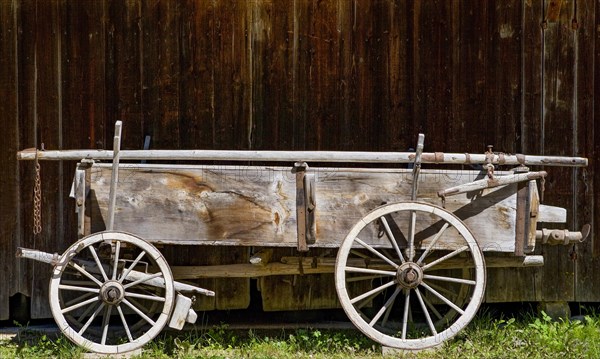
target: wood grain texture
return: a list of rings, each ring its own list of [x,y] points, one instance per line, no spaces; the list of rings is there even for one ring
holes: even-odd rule
[[[17,9],[14,2],[1,2],[0,7],[0,48],[3,54],[0,58],[0,103],[0,111],[5,119],[2,126],[4,135],[0,145],[0,168],[2,172],[0,179],[0,263],[0,281],[5,284],[0,287],[0,320],[9,320],[9,297],[18,291],[20,274],[20,262],[13,257],[14,248],[19,244],[21,227],[21,215],[19,211],[19,167],[13,154],[20,148],[18,128],[17,124],[19,120],[18,101],[18,87],[17,20]]]
[[[594,61],[598,45],[592,46],[599,34],[595,25],[597,21],[596,13],[600,10],[596,2],[577,2],[577,12],[574,16],[576,22],[575,36],[576,66],[575,71],[576,85],[576,103],[575,114],[576,138],[574,138],[573,149],[575,153],[599,153],[600,143],[593,137],[598,135],[599,128],[594,120],[594,92],[596,79]],[[594,276],[600,269],[600,241],[592,236],[586,242],[576,246],[575,250],[577,259],[575,263],[576,267],[575,300],[580,301],[594,301],[595,294],[600,290]],[[594,228],[599,228],[600,223],[596,215],[594,200],[594,189],[597,188],[598,161],[594,160],[589,167],[575,172],[575,181],[572,186],[575,199],[573,209],[573,221],[575,228],[580,228],[587,223],[591,223]]]
[[[296,246],[295,180],[290,168],[281,167],[138,165],[125,166],[121,168],[115,228],[135,233],[150,241],[160,243],[259,246]],[[391,171],[329,168],[313,168],[317,201],[316,217],[317,229],[317,247],[337,247],[349,229],[366,214],[381,204],[409,200],[412,178],[408,170],[395,170]],[[516,184],[486,190],[476,193],[471,192],[447,198],[446,207],[464,221],[473,232],[484,251],[512,251],[514,247],[515,196]],[[424,170],[420,177],[419,199],[440,205],[437,191],[441,188],[475,180],[481,174],[474,171],[446,171]],[[106,220],[107,199],[110,180],[110,168],[101,165],[91,168],[92,212],[92,228],[101,229]],[[438,228],[435,218],[419,217],[416,237],[426,245]],[[372,228],[360,238],[378,247],[389,247],[387,239],[378,237],[376,228]],[[408,218],[396,217],[395,221],[406,236]],[[453,231],[449,230],[447,235],[451,238]]]
[[[559,19],[555,22],[548,22],[547,28],[544,32],[544,68],[542,122],[542,153],[573,154],[573,144],[571,140],[565,142],[565,138],[572,139],[577,137],[574,122],[575,108],[572,101],[575,95],[575,53],[573,49],[575,42],[574,30],[570,27],[574,9],[574,1],[563,1]],[[561,300],[574,300],[575,290],[575,265],[568,252],[564,248],[554,247],[546,247],[543,252],[547,259],[547,265],[543,266],[542,296],[546,301]],[[546,183],[545,201],[571,210],[575,201],[573,190],[574,171],[564,168],[556,168],[550,175]],[[572,215],[568,220],[567,227],[572,228],[574,224]]]
[[[2,142],[7,156],[0,163],[7,185],[0,187],[0,197],[15,210],[0,240],[3,249],[19,245],[57,251],[75,239],[72,202],[64,198],[74,171],[71,163],[44,164],[46,238],[32,237],[33,164],[14,162],[14,151],[45,143],[47,148],[110,148],[114,121],[125,121],[124,149],[140,149],[145,135],[153,136],[152,148],[253,149],[301,150],[306,149],[404,151],[413,146],[418,131],[426,132],[426,151],[481,152],[490,143],[499,151],[557,155],[584,155],[593,159],[600,150],[600,139],[594,120],[599,96],[595,96],[600,51],[596,43],[600,12],[595,1],[562,0],[556,21],[546,21],[549,1],[512,0],[487,2],[382,0],[370,1],[267,0],[145,1],[138,0],[81,2],[61,0],[42,2],[11,0],[1,3],[2,92],[4,116],[0,120],[6,138],[18,138]],[[588,243],[576,246],[577,261],[573,264],[567,248],[537,248],[548,255],[545,269],[488,271],[490,282],[507,283],[500,291],[489,285],[488,300],[540,300],[544,299],[599,300],[595,276],[600,243],[593,234]],[[587,169],[550,169],[543,203],[567,208],[569,229],[575,230],[590,221],[598,228],[598,161],[592,161]],[[17,292],[32,295],[33,262],[4,260],[11,273],[9,295]],[[46,301],[45,294],[37,290],[33,301]],[[2,303],[4,288],[0,293],[0,316],[8,311]],[[184,261],[196,257],[192,250]]]

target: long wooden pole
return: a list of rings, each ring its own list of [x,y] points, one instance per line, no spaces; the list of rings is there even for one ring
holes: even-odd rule
[[[368,163],[413,163],[415,159],[415,152],[361,152],[339,151],[241,151],[219,150],[121,150],[119,156],[121,160],[196,161],[247,161],[303,162]],[[588,165],[588,158],[578,157],[494,154],[492,158],[492,164],[504,165],[556,166],[583,167]],[[49,151],[38,151],[38,160],[80,160],[84,159],[105,160],[113,160],[113,151],[107,150],[51,150]],[[486,164],[486,154],[448,153],[434,152],[436,153],[422,153],[421,162],[431,164]],[[17,159],[22,160],[35,160],[35,149],[27,149],[17,153]]]

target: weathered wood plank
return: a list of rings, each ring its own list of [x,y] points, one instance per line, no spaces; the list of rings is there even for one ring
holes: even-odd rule
[[[228,101],[225,93],[215,94],[215,71],[218,67],[217,52],[216,46],[221,38],[223,29],[226,25],[216,15],[215,5],[210,2],[186,1],[181,3],[181,60],[180,105],[179,103],[180,126],[186,130],[180,133],[180,144],[182,148],[212,148],[214,144],[215,109],[217,97],[222,101]]]
[[[250,29],[252,22],[251,1],[222,0],[215,2],[214,36],[214,99],[212,103],[214,114],[210,138],[212,142],[211,148],[219,149],[223,148],[246,149],[251,147],[252,106],[252,90],[253,82],[251,68],[251,34]]]
[[[544,64],[543,105],[542,111],[543,119],[541,136],[543,140],[541,149],[542,153],[556,153],[564,155],[573,155],[573,145],[570,139],[565,145],[565,138],[571,139],[575,137],[574,128],[574,108],[573,100],[575,93],[574,71],[575,67],[575,54],[573,50],[575,42],[574,32],[571,26],[574,8],[574,1],[565,0],[562,5],[559,19],[555,22],[548,22],[547,27],[544,31]],[[544,253],[548,263],[543,267],[542,298],[547,301],[564,301],[574,300],[575,288],[575,265],[569,255],[569,251],[559,247],[544,247]],[[545,184],[545,202],[556,204],[561,207],[571,210],[574,202],[572,185],[574,172],[567,168],[558,168],[552,170]],[[573,228],[573,218],[570,216],[567,228]]]
[[[598,36],[595,25],[599,18],[597,14],[600,10],[597,2],[578,2],[577,6],[576,23],[572,24],[576,28],[574,49],[577,53],[576,60],[575,86],[576,96],[575,122],[576,130],[573,146],[575,153],[586,153],[591,157],[595,153],[599,153],[600,144],[594,138],[600,130],[594,119],[595,86],[594,79],[597,74],[592,74],[591,69],[595,69],[594,63],[598,44],[596,40]],[[597,300],[596,296],[600,291],[595,273],[600,273],[600,250],[599,241],[592,232],[587,242],[576,246],[576,287],[575,300],[584,302]],[[595,215],[594,201],[599,197],[594,195],[599,165],[597,160],[590,167],[576,171],[576,181],[573,185],[573,191],[575,198],[573,210],[574,226],[578,229],[587,223],[591,223],[597,235],[600,223]]]
[[[521,40],[523,28],[522,21],[522,8],[523,2],[519,0],[489,2],[488,12],[490,17],[487,46],[487,64],[489,73],[486,79],[486,89],[485,94],[487,111],[486,109],[487,132],[490,137],[487,144],[493,144],[497,150],[509,153],[515,152],[519,138],[520,126],[522,115],[522,99],[521,95],[523,87],[522,80],[522,44]]]
[[[481,145],[493,144],[495,150],[510,153],[515,152],[520,143],[520,136],[523,106],[522,100],[523,85],[522,81],[523,61],[523,45],[522,38],[524,29],[523,18],[523,2],[519,0],[495,1],[487,3],[488,7],[487,11],[489,19],[487,32],[486,51],[485,57],[487,69],[485,90],[484,90],[486,126],[483,136],[490,142]],[[493,283],[486,293],[486,302],[498,302],[513,301],[517,298],[534,298],[536,287],[534,281],[536,277],[531,275],[534,270],[519,270],[510,268],[506,269],[492,270],[488,272],[488,283]]]
[[[0,288],[0,320],[9,320],[9,297],[18,291],[20,275],[20,261],[15,260],[13,253],[20,240],[21,224],[21,214],[19,210],[20,189],[19,184],[19,171],[18,164],[12,154],[19,150],[19,144],[18,71],[17,35],[18,30],[17,19],[17,7],[15,2],[0,2],[0,48],[2,52],[0,59],[0,111],[3,115],[3,139],[0,143],[0,168],[2,172],[0,179],[0,259],[1,263],[0,283],[5,283]]]
[[[180,77],[179,68],[179,37],[180,3],[176,2],[159,0],[142,1],[141,16],[141,24],[142,34],[141,39],[143,68],[142,81],[142,104],[144,120],[144,133],[152,136],[153,147],[164,148],[179,148],[180,129],[179,124],[179,81]]]
[[[83,73],[99,74],[91,81],[97,81],[95,85],[98,90],[105,92],[106,112],[109,119],[123,121],[124,130],[121,149],[141,149],[144,142],[144,116],[142,106],[143,102],[142,93],[143,55],[141,19],[141,0],[129,0],[127,1],[113,1],[105,2],[105,21],[92,21],[90,25],[95,27],[96,42],[88,45],[95,48],[96,53],[95,60],[87,63],[92,69]],[[95,111],[95,113],[90,113],[89,117],[98,117],[103,111]],[[102,64],[106,69],[105,74],[103,69],[97,67]],[[104,148],[111,148],[110,140]],[[89,7],[89,4],[81,4],[82,7]],[[82,31],[80,26],[74,31]],[[107,126],[112,131],[112,123]],[[105,45],[101,42],[106,38]],[[106,31],[100,31],[104,26]]]
[[[63,143],[62,124],[62,100],[61,49],[60,45],[61,31],[61,25],[65,21],[60,15],[60,1],[50,1],[36,4],[36,39],[35,68],[37,75],[35,99],[35,115],[40,135],[38,139],[39,143],[43,142],[48,149],[62,149]],[[53,164],[42,164],[42,231],[34,240],[36,249],[48,251],[63,247],[64,229],[64,223],[63,166],[61,162]],[[33,267],[32,305],[31,312],[32,318],[45,318],[51,316],[47,298],[48,284],[50,276],[50,269],[45,265],[36,263]]]
[[[279,246],[296,246],[295,203],[295,183],[291,168],[234,166],[122,165],[119,191],[116,228],[134,232],[147,239],[159,243]],[[317,247],[337,247],[346,232],[365,214],[382,204],[410,199],[411,177],[409,170],[366,170],[356,169],[314,168],[317,202]],[[513,251],[514,245],[515,184],[501,188],[487,189],[476,196],[472,193],[448,197],[445,207],[460,217],[475,234],[484,250],[499,251]],[[420,200],[441,204],[436,192],[441,188],[478,179],[481,173],[473,171],[446,171],[424,170],[420,177]],[[97,212],[91,216],[97,224],[105,214],[111,168],[101,165],[93,167],[91,177],[94,202],[90,205]],[[432,219],[421,218],[417,228],[423,240],[435,234]],[[374,227],[363,239],[377,246],[390,246],[384,238],[378,238]],[[398,221],[401,229],[409,221],[399,216]]]

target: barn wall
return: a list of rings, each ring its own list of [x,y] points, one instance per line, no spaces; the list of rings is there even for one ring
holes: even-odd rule
[[[152,148],[404,151],[413,145],[419,131],[425,133],[428,151],[480,152],[493,143],[497,151],[591,157],[591,165],[585,169],[549,169],[544,202],[569,209],[568,228],[576,229],[595,220],[600,205],[594,191],[600,184],[594,174],[600,167],[593,159],[600,142],[600,131],[594,128],[594,108],[600,108],[600,96],[595,96],[596,64],[600,63],[600,50],[595,45],[600,8],[598,1],[550,1],[504,0],[500,1],[318,0],[79,1],[55,0],[41,1],[1,0],[0,5],[0,120],[3,136],[0,146],[0,286],[0,319],[8,319],[8,298],[18,292],[32,297],[32,317],[49,317],[46,294],[48,266],[14,259],[15,247],[22,246],[60,252],[76,239],[74,207],[67,197],[73,172],[73,163],[42,163],[43,231],[37,236],[32,235],[32,210],[33,164],[15,161],[16,150],[42,145],[47,149],[110,148],[114,121],[124,121],[123,149],[141,149],[145,135],[152,136]],[[598,284],[600,240],[593,237],[575,248],[541,247],[547,265],[539,269],[489,271],[487,301],[553,300],[600,301]],[[197,263],[198,252],[174,248],[167,254],[178,261]],[[215,251],[217,261],[231,262],[245,258],[246,253]]]

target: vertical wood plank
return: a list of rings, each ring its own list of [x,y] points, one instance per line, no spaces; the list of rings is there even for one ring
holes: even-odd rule
[[[252,141],[252,62],[251,54],[252,33],[251,29],[252,15],[252,1],[219,0],[215,2],[214,43],[214,89],[215,99],[213,103],[214,111],[212,130],[213,141],[212,148],[217,149],[250,149]]]
[[[18,79],[17,32],[17,1],[2,1],[0,5],[0,50],[2,54],[0,61],[0,111],[3,115],[3,139],[0,143],[0,170],[2,174],[0,178],[0,262],[0,283],[5,283],[0,288],[0,320],[7,320],[9,316],[9,297],[17,291],[19,286],[16,282],[19,277],[19,262],[13,257],[14,249],[19,243],[20,236],[21,218],[19,209],[19,167],[14,155],[19,149]]]
[[[488,130],[485,139],[490,142],[484,144],[493,144],[497,151],[512,153],[516,151],[520,129],[521,116],[522,70],[522,47],[521,43],[522,31],[522,8],[520,0],[505,1],[499,0],[491,2],[489,11],[490,17],[488,35],[487,67],[489,74],[486,83],[485,97],[487,101],[486,119]]]
[[[60,18],[58,1],[36,3],[36,28],[35,69],[37,76],[34,93],[35,109],[34,118],[37,122],[38,138],[39,143],[44,143],[46,149],[62,149],[62,140],[61,92],[56,90],[60,83],[60,44],[59,39],[61,22],[65,20]],[[44,251],[53,251],[62,244],[64,236],[64,210],[63,185],[62,181],[63,171],[62,163],[41,163],[42,174],[41,178],[42,187],[42,232],[34,238],[34,248]],[[33,268],[32,306],[31,311],[32,318],[45,318],[51,316],[47,298],[50,269],[45,263],[34,263]]]
[[[338,4],[331,2],[305,1],[295,1],[293,25],[295,43],[293,51],[293,89],[295,114],[294,118],[301,136],[294,134],[295,148],[319,150],[339,148],[339,142],[343,129],[340,125],[338,114],[340,99],[339,91],[340,77],[338,66],[340,57],[339,48],[339,34],[337,30],[338,16]],[[282,131],[280,135],[287,136]],[[286,127],[293,129],[292,125]]]
[[[525,4],[521,1],[498,1],[490,3],[487,12],[489,16],[486,45],[486,67],[487,71],[484,94],[486,131],[480,135],[489,143],[480,142],[479,152],[488,144],[493,144],[497,151],[513,153],[521,147],[522,125],[523,115],[525,108],[523,101],[523,91],[527,91],[523,79],[523,71],[527,68],[531,71],[538,71],[538,80],[541,75],[541,68],[534,65],[540,64],[540,58],[531,55],[541,51],[541,39],[531,32],[540,31],[536,14],[531,13],[532,9],[524,8],[532,5]],[[488,270],[489,283],[493,283],[486,292],[486,302],[504,302],[534,300],[539,299],[540,276],[537,268],[504,268]],[[534,81],[529,87],[530,91],[539,91],[542,83]],[[537,119],[541,116],[540,107],[537,106]],[[524,43],[524,36],[528,36],[528,41]],[[525,46],[529,48],[528,52],[523,51]],[[532,64],[527,64],[523,61],[532,61]],[[526,53],[530,53],[528,57],[524,57]],[[534,72],[531,79],[535,79]]]
[[[388,1],[381,16],[388,17],[389,29],[381,29],[387,38],[383,45],[381,56],[384,58],[383,83],[376,85],[381,91],[385,91],[385,102],[381,105],[387,105],[388,109],[383,117],[379,132],[381,139],[380,150],[387,151],[405,151],[415,146],[416,135],[409,133],[409,124],[413,121],[412,114],[412,106],[413,100],[412,87],[413,80],[409,66],[410,52],[409,42],[411,35],[409,25],[411,17],[411,11],[412,3],[407,1]]]
[[[542,122],[542,90],[543,86],[542,79],[543,42],[542,18],[544,1],[524,1],[523,28],[523,75],[523,116],[521,124],[521,135],[520,148],[517,148],[517,152],[528,154],[537,154],[541,153],[541,147],[540,140],[542,132],[541,124]]]
[[[598,244],[598,239],[594,238],[594,232],[598,234],[598,230],[595,208],[598,196],[594,196],[595,185],[594,180],[597,176],[598,164],[594,156],[600,145],[594,138],[597,127],[594,120],[595,82],[595,54],[598,50],[596,39],[598,35],[596,26],[598,7],[597,2],[577,2],[577,13],[573,15],[576,22],[574,50],[576,53],[576,80],[575,85],[576,105],[575,114],[576,136],[573,140],[573,149],[575,154],[588,157],[592,160],[589,167],[576,170],[576,180],[573,184],[574,206],[574,229],[579,230],[586,223],[592,224],[595,229],[585,243],[576,246],[576,287],[575,300],[585,302],[599,300],[600,287],[596,276],[600,271],[600,259],[596,254],[594,246]]]
[[[142,100],[144,123],[144,133],[152,135],[152,140],[154,148],[171,149],[179,148],[180,129],[179,124],[179,58],[179,30],[180,2],[158,0],[142,1],[142,62],[142,81],[143,85]]]
[[[17,33],[18,79],[19,84],[18,88],[19,138],[19,144],[21,148],[28,148],[37,146],[36,126],[37,128],[35,94],[36,90],[37,74],[35,63],[36,43],[36,8],[33,2],[21,2],[17,10],[17,23],[21,30]],[[20,163],[19,168],[20,192],[19,207],[21,218],[21,227],[19,232],[21,239],[19,244],[24,247],[33,248],[34,243],[33,236],[33,200],[34,168],[33,163],[24,164]],[[32,296],[33,265],[31,261],[20,260],[18,263],[22,280],[17,283],[20,292],[28,296]]]
[[[215,94],[215,68],[219,62],[215,57],[217,53],[215,49],[215,37],[222,37],[221,28],[223,24],[216,18],[214,1],[187,1],[181,3],[182,8],[181,13],[181,77],[180,92],[181,96],[180,107],[180,127],[186,129],[180,133],[180,143],[182,148],[212,148],[214,141],[215,102],[217,98],[221,102],[221,94]]]
[[[106,36],[106,45],[96,47],[105,50],[105,53],[97,54],[98,58],[89,66],[100,64],[98,60],[104,60],[106,64],[105,76],[106,98],[105,97],[107,138],[112,139],[115,121],[119,120],[123,122],[123,135],[121,149],[142,149],[145,139],[144,126],[144,118],[142,110],[142,75],[144,70],[142,58],[141,27],[141,0],[129,0],[127,1],[104,1],[106,16],[105,32]],[[90,7],[89,4],[81,4],[85,7]],[[101,72],[99,67],[94,73]],[[97,78],[103,79],[101,75]]]
[[[488,52],[487,44],[490,39],[487,35],[490,19],[490,12],[489,5],[482,5],[471,2],[460,1],[453,3],[452,12],[453,22],[459,22],[453,25],[453,30],[456,34],[453,38],[453,44],[454,50],[452,54],[453,75],[452,80],[452,121],[449,147],[456,151],[481,153],[485,149],[487,132],[487,119],[489,115],[486,111],[486,91],[488,72],[487,60]]]
[[[106,91],[105,80],[105,34],[106,2],[95,2],[88,4],[70,1],[61,3],[59,11],[61,23],[60,49],[62,55],[60,59],[62,95],[61,105],[62,131],[62,143],[64,149],[79,148],[105,148],[106,108]],[[77,220],[75,212],[75,201],[69,197],[76,161],[65,161],[62,177],[63,185],[61,197],[64,202],[64,220],[65,234],[62,240],[58,241],[52,251],[62,251],[77,239]]]
[[[573,16],[574,0],[563,2],[558,22],[548,22],[544,35],[544,65],[542,143],[541,151],[545,154],[568,156],[574,155],[573,151],[572,140],[576,134],[574,130],[574,75],[575,71],[574,32],[570,25]],[[543,249],[547,263],[543,266],[542,299],[548,301],[569,301],[574,299],[575,268],[567,250],[561,246],[553,247],[547,246]],[[550,204],[568,209],[568,228],[573,228],[573,198],[572,187],[574,170],[569,168],[552,168],[546,181],[545,202]]]
[[[452,52],[452,28],[451,9],[452,3],[447,1],[440,2],[432,1],[415,2],[415,24],[413,30],[415,38],[413,45],[415,49],[415,62],[413,70],[416,91],[414,120],[419,122],[419,131],[425,133],[428,139],[428,149],[436,151],[442,148],[446,151],[452,150],[447,145],[449,126],[452,126]]]

